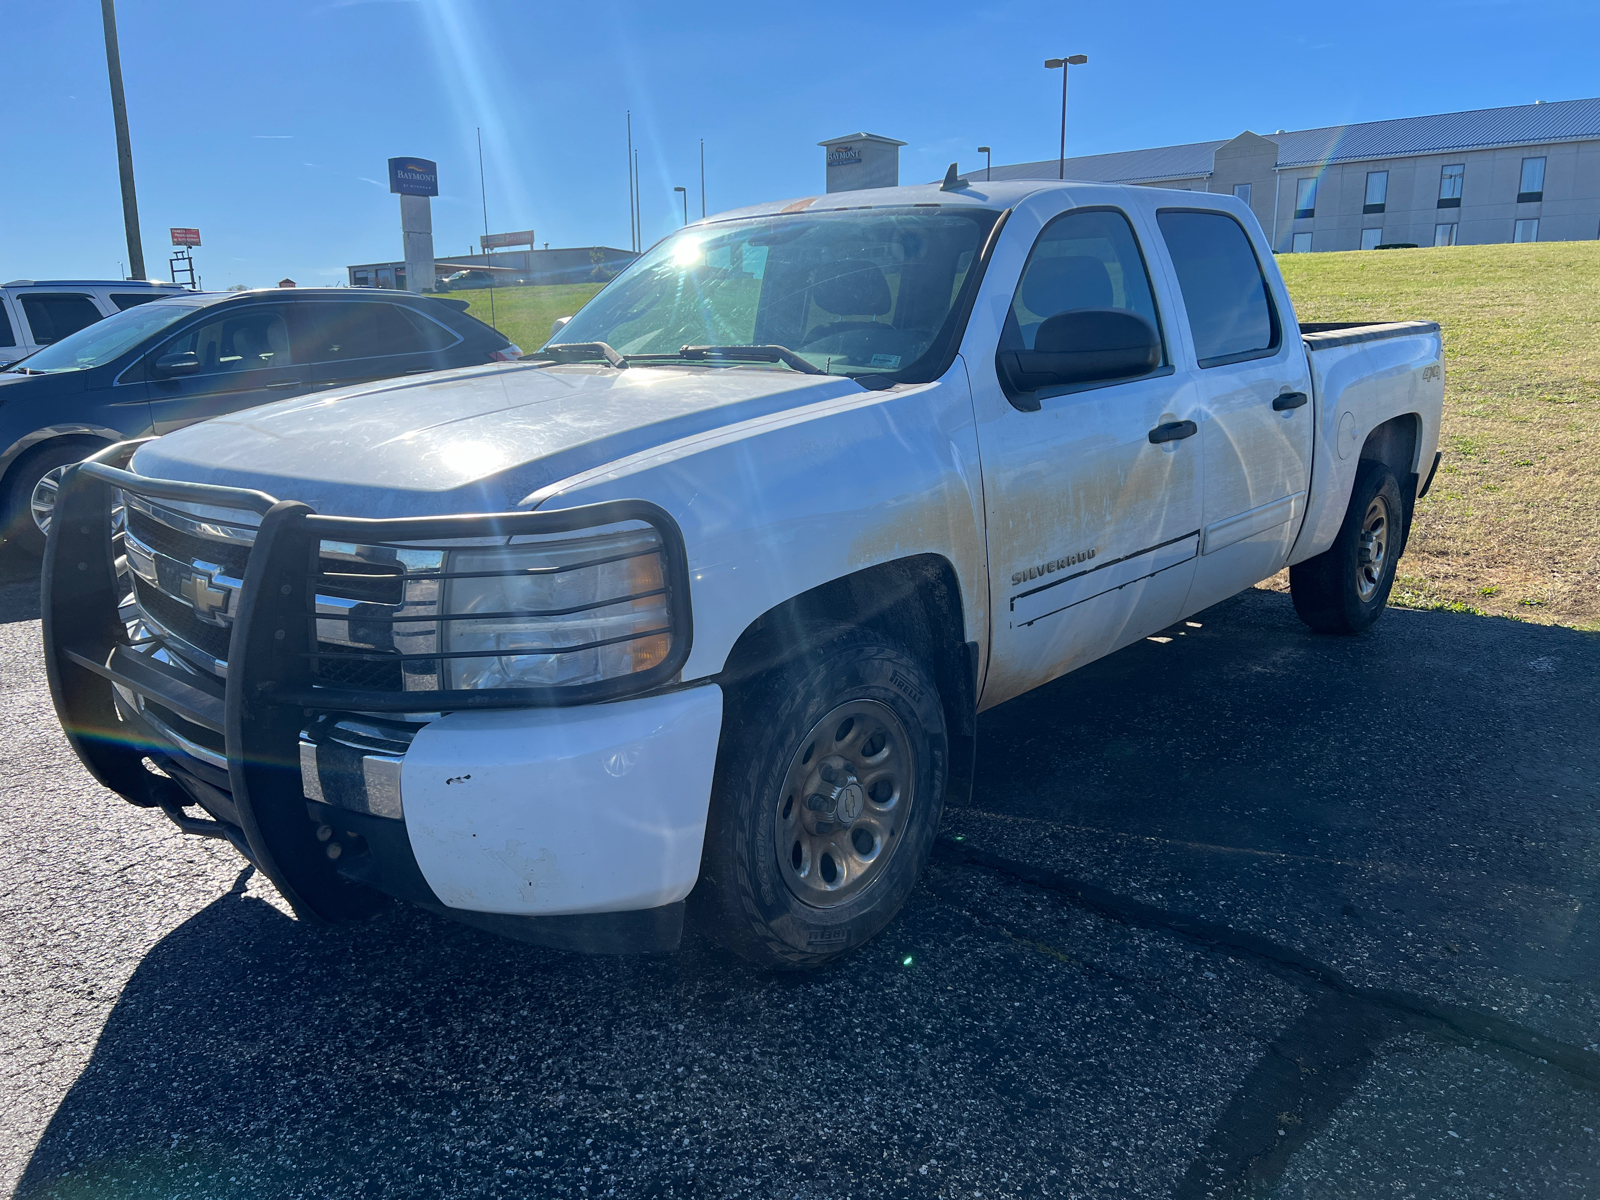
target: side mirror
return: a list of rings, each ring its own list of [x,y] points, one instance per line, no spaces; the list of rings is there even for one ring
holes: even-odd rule
[[[158,378],[171,378],[175,376],[194,373],[200,369],[200,361],[193,351],[189,352],[164,354],[154,361],[152,374]]]
[[[1076,309],[1049,317],[1037,329],[1034,350],[1002,350],[997,353],[997,371],[1014,405],[1032,412],[1039,408],[1037,398],[1029,394],[1043,388],[1132,378],[1154,371],[1161,363],[1162,349],[1158,333],[1147,319],[1124,309]]]
[[[571,316],[563,316],[554,321],[551,328],[550,337],[552,340],[569,323],[572,318]]]

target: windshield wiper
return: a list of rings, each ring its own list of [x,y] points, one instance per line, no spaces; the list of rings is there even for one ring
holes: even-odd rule
[[[802,373],[819,375],[826,373],[784,345],[764,345],[720,346],[683,346],[677,353],[629,355],[629,361],[640,362],[684,360],[695,361],[764,362],[782,363]]]
[[[45,372],[20,366],[13,366],[5,369],[6,373],[16,373],[26,375],[43,375]]]
[[[601,358],[617,369],[627,369],[628,360],[608,344],[602,341],[589,342],[548,345],[536,353],[524,357],[523,361],[545,360],[560,363],[588,361]]]

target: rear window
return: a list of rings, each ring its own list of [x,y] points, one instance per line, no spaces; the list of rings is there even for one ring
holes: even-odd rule
[[[1157,220],[1177,275],[1188,316],[1199,367],[1206,368],[1273,354],[1280,343],[1279,323],[1260,264],[1242,226],[1227,214],[1186,210],[1158,211]]]
[[[46,345],[60,340],[100,320],[102,314],[89,296],[82,294],[25,293],[18,296],[35,344]]]
[[[152,291],[139,293],[112,293],[110,297],[115,306],[121,311],[125,311],[140,304],[152,301],[160,297],[161,293]]]

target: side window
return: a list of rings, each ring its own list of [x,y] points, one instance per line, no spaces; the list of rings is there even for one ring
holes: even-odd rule
[[[1104,209],[1069,212],[1053,220],[1040,235],[1024,268],[999,342],[1002,350],[1034,350],[1039,329],[1048,319],[1070,311],[1114,309],[1134,313],[1159,332],[1160,325],[1144,260],[1128,219],[1119,211]]]
[[[276,306],[259,305],[235,309],[222,316],[195,326],[165,343],[156,353],[157,360],[173,355],[193,355],[198,364],[195,375],[233,375],[253,370],[292,365],[295,359],[283,310]]]
[[[159,298],[162,293],[152,291],[141,293],[111,293],[110,298],[119,311],[125,311],[136,306]]]
[[[1163,210],[1156,216],[1180,285],[1200,367],[1205,368],[1273,354],[1280,344],[1280,326],[1264,275],[1248,237],[1240,224],[1227,214],[1195,211]]]
[[[398,306],[381,302],[335,302],[296,303],[290,310],[302,356],[307,362],[340,362],[394,355],[420,353],[430,349],[421,331],[398,311]]]
[[[48,294],[35,293],[20,295],[19,299],[35,344],[44,345],[57,341],[102,319],[102,314],[89,296],[81,294]]]
[[[0,346],[7,347],[15,347],[16,341],[4,303],[0,301]]]

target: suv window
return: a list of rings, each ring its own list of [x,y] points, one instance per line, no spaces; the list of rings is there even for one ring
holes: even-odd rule
[[[399,310],[399,306],[383,302],[335,302],[298,303],[289,309],[302,355],[307,362],[338,362],[392,355],[423,353],[434,348],[425,341],[421,332]]]
[[[153,291],[138,293],[112,293],[109,298],[121,312],[136,306],[159,298],[161,293]]]
[[[1144,318],[1157,332],[1161,328],[1144,259],[1127,217],[1117,210],[1070,211],[1051,222],[1038,238],[1022,274],[1001,337],[1000,350],[1034,349],[1038,328],[1048,318],[1067,311],[1110,308],[1132,312]]]
[[[156,353],[157,358],[172,354],[194,353],[200,364],[199,375],[226,374],[289,365],[294,362],[288,328],[281,307],[259,305],[235,309],[215,319],[192,327],[163,345]]]
[[[16,342],[4,304],[0,302],[0,346],[9,347],[15,346]]]
[[[63,338],[100,320],[103,315],[89,296],[82,294],[25,293],[18,296],[35,344],[45,345]]]
[[[1273,354],[1280,344],[1280,326],[1261,267],[1244,228],[1227,214],[1186,210],[1165,210],[1157,213],[1158,224],[1175,268],[1193,336],[1199,367],[1206,368]]]

